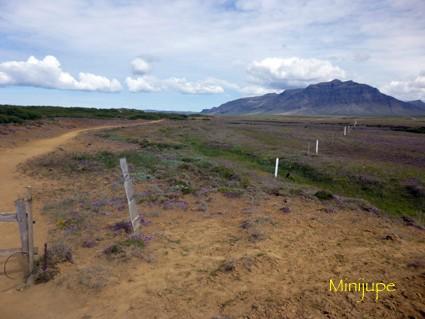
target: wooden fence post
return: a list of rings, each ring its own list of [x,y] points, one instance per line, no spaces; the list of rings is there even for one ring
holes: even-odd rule
[[[26,189],[25,203],[26,213],[26,219],[28,238],[28,273],[27,284],[32,284],[33,282],[34,259],[34,239],[33,228],[32,205],[32,194],[31,187],[27,186]]]
[[[0,214],[0,222],[17,222],[19,229],[21,245],[21,248],[0,249],[0,256],[10,256],[17,253],[22,253],[23,257],[21,260],[21,264],[24,271],[27,285],[33,284],[34,256],[37,252],[37,248],[34,245],[33,229],[32,206],[32,200],[31,187],[26,187],[26,194],[24,198],[20,198],[15,201],[16,213],[10,213]]]
[[[19,228],[21,244],[21,250],[25,255],[23,259],[23,260],[28,261],[28,254],[29,250],[28,241],[28,235],[27,214],[26,212],[25,201],[21,198],[16,201],[16,216]],[[28,262],[24,262],[26,263],[23,263],[24,273],[28,274],[29,270],[29,267]]]
[[[124,180],[124,186],[127,198],[129,210],[130,219],[134,233],[137,231],[140,226],[140,214],[138,214],[137,208],[134,196],[134,191],[133,186],[129,172],[127,163],[126,158],[121,158],[120,161],[120,165]]]

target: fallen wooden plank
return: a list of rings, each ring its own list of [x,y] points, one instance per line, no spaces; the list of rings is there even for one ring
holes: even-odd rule
[[[5,214],[0,214],[0,222],[17,222],[17,220],[16,213],[9,213]]]

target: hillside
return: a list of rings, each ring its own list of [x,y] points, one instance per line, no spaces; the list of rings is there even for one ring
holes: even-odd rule
[[[412,103],[401,101],[393,97],[383,94],[377,89],[371,86],[350,81],[333,80],[333,81],[320,83],[311,85],[303,89],[289,89],[279,94],[272,93],[261,96],[237,99],[208,110],[203,110],[203,113],[219,115],[265,114],[315,115],[373,115],[384,116],[417,115],[425,114],[425,107],[423,102],[419,101],[415,101]]]

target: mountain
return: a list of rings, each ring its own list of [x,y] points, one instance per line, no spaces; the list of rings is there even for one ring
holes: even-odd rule
[[[424,108],[425,110],[425,102],[424,102],[421,100],[413,100],[415,101],[410,101],[407,103],[414,105],[418,107]]]
[[[377,115],[381,116],[402,115],[425,115],[425,106],[417,101],[411,103],[401,101],[393,97],[383,94],[377,89],[371,86],[350,81],[333,80],[329,82],[324,82],[310,85],[303,89],[289,89],[279,94],[273,93],[255,97],[243,98],[228,102],[214,108],[203,110],[202,113],[216,115],[267,114],[308,115]]]

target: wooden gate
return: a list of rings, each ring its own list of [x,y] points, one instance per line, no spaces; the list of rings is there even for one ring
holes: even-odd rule
[[[21,248],[16,248],[0,249],[0,256],[10,256],[14,254],[21,253],[24,255],[24,269],[26,281],[27,284],[32,284],[33,280],[32,276],[34,265],[34,255],[36,250],[34,247],[33,226],[32,209],[32,199],[31,188],[27,186],[25,196],[16,200],[15,204],[16,212],[10,213],[0,213],[0,222],[18,222],[21,244]]]

